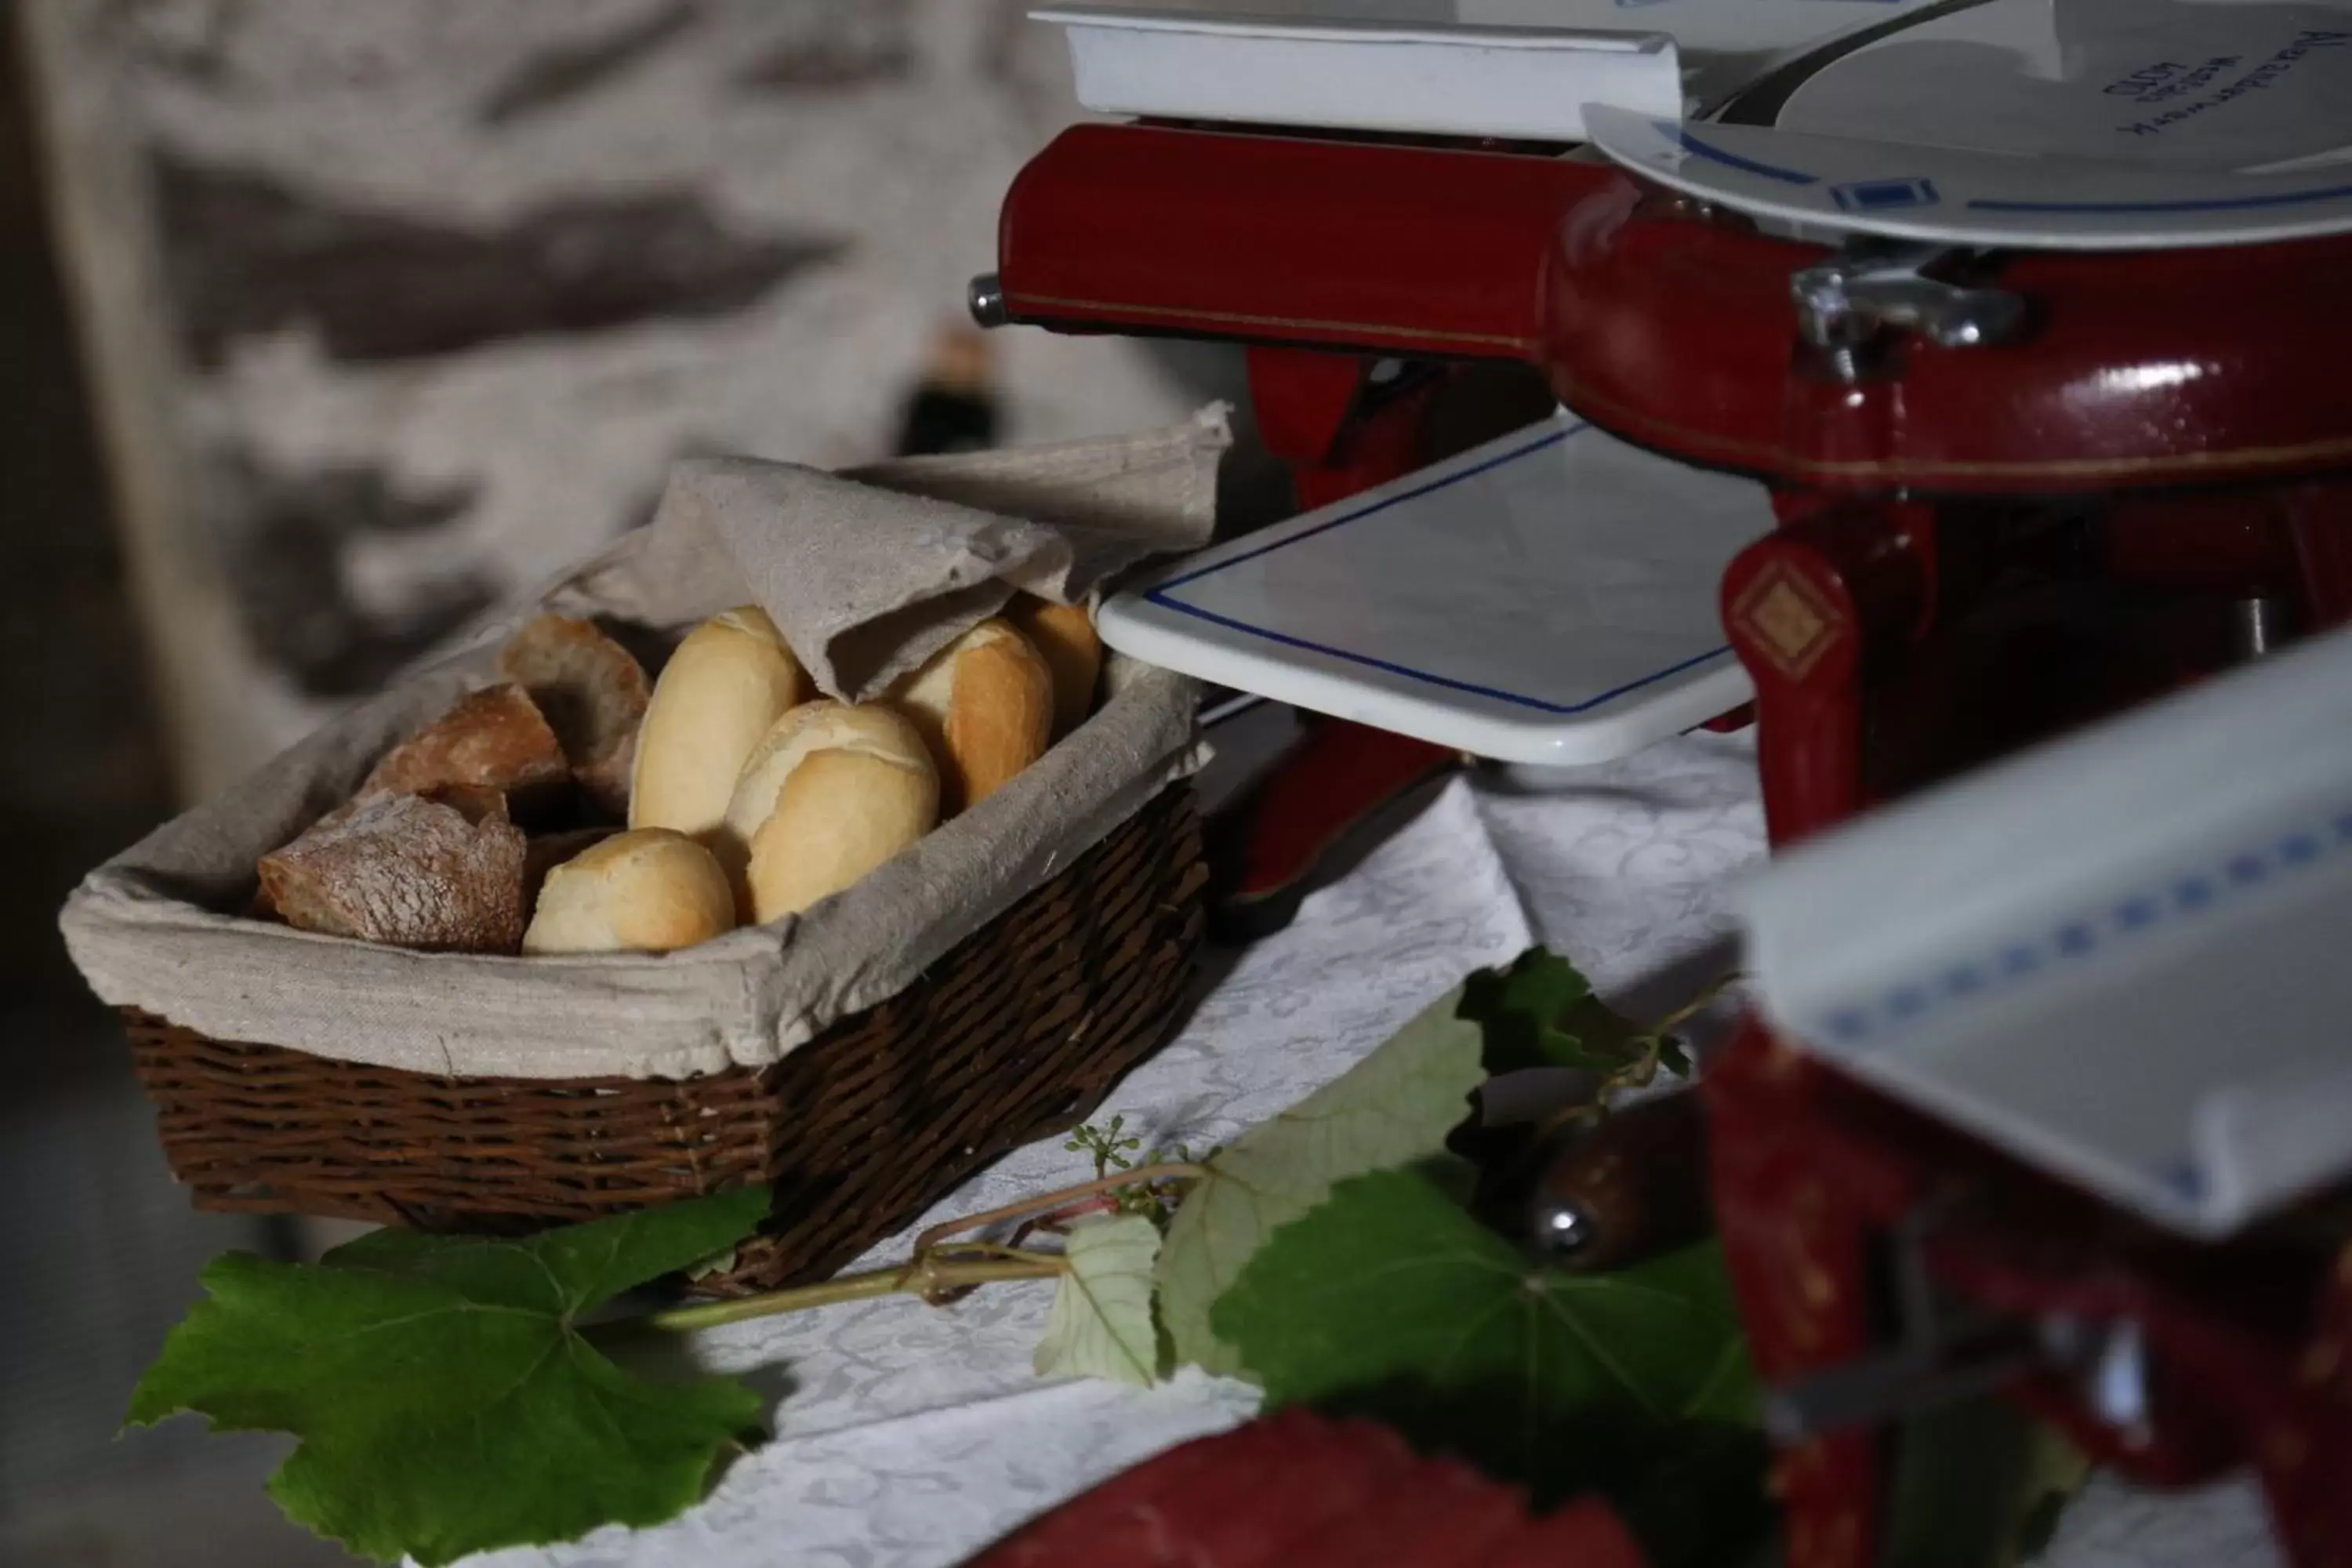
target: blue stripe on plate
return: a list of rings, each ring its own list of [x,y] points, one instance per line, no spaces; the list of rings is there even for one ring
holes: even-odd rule
[[[2067,214],[2076,215],[2190,213],[2263,209],[2318,204],[2352,197],[2352,184],[2244,197],[2111,202],[2052,202],[1992,198],[1972,198],[1965,205],[1971,209],[1994,212]]]
[[[1162,590],[1152,590],[1142,595],[1149,602],[1186,616],[1288,647],[1319,654],[1441,687],[1556,715],[1570,716],[1587,712],[1613,700],[1729,653],[1728,646],[1720,646],[1574,704],[1559,704],[1500,689],[1465,681],[1256,626],[1166,596]]]
[[[1704,141],[1691,133],[1686,127],[1672,121],[1653,121],[1652,125],[1661,133],[1675,141],[1687,152],[1704,159],[1722,165],[1799,186],[1809,186],[1820,183],[1819,176],[1801,171],[1769,164],[1739,155]]]
[[[1559,445],[1594,427],[1580,420],[1562,429],[1552,430],[1501,454],[1258,547],[1181,574],[1142,593],[1145,601],[1197,619],[1274,642],[1446,689],[1554,715],[1571,716],[1591,711],[1616,699],[1730,653],[1725,644],[1574,704],[1562,704],[1443,675],[1256,626],[1171,596],[1171,591],[1503,467]]]

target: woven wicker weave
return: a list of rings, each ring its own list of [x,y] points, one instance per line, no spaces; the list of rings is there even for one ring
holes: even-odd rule
[[[829,1274],[1010,1149],[1078,1121],[1165,1037],[1188,983],[1202,922],[1200,832],[1190,787],[1178,784],[951,953],[902,994],[837,1025],[773,1065],[673,1081],[438,1077],[324,1058],[277,1047],[216,1041],[144,1013],[125,1010],[134,1052],[172,1167],[203,1209],[311,1213],[444,1231],[514,1231],[644,1206],[755,1181],[775,1184],[774,1214],[729,1274],[701,1280],[702,1289],[735,1295]]]

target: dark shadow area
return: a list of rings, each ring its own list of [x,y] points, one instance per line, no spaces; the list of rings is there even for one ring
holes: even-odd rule
[[[260,1485],[287,1446],[265,1437],[213,1438],[197,1421],[117,1436],[131,1387],[191,1297],[203,1261],[226,1247],[275,1250],[280,1238],[259,1221],[195,1215],[167,1172],[118,1026],[71,969],[55,925],[58,909],[81,874],[160,822],[173,807],[142,636],[112,531],[104,471],[42,196],[14,18],[0,11],[0,1058],[8,1086],[0,1101],[0,1561],[15,1568],[311,1568],[349,1560],[279,1519]]]

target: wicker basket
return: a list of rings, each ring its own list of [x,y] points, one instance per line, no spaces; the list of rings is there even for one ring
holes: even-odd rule
[[[217,1041],[143,1013],[125,1010],[135,1055],[172,1167],[203,1209],[320,1214],[441,1231],[514,1231],[624,1211],[759,1181],[775,1186],[772,1220],[728,1273],[701,1280],[702,1289],[734,1295],[830,1274],[1012,1148],[1076,1123],[1165,1037],[1188,984],[1202,927],[1204,870],[1192,788],[1180,783],[950,954],[905,993],[838,1024],[774,1064],[675,1081],[440,1077],[320,1058],[278,1047]]]

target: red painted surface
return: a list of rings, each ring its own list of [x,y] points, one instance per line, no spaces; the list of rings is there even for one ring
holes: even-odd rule
[[[1881,510],[1851,507],[1813,512],[1750,546],[1734,561],[1724,580],[1721,599],[1726,633],[1757,687],[1761,780],[1768,823],[1776,844],[1785,845],[1855,813],[1865,799],[1864,756],[1866,718],[1865,660],[1871,651],[1897,647],[1916,637],[1932,597],[1932,531],[1927,519],[1915,511],[1895,528]]]
[[[2013,255],[1960,280],[2015,291],[2032,301],[2037,323],[2025,342],[1987,350],[1900,344],[1885,374],[1855,389],[1799,370],[1790,276],[1825,252],[1698,217],[1608,166],[1525,153],[1146,126],[1087,125],[1066,132],[1028,165],[1006,198],[1000,232],[1000,272],[1013,317],[1067,330],[1168,332],[1424,357],[1514,357],[1546,366],[1565,403],[1608,429],[1691,459],[1838,491],[1991,494],[2080,492],[2264,477],[2352,464],[2352,407],[2330,390],[2352,353],[2352,321],[2336,283],[2352,263],[2352,237],[2178,252]]]
[[[1244,847],[1232,883],[1220,890],[1229,900],[1253,902],[1279,896],[1303,883],[1343,837],[1412,788],[1458,764],[1457,754],[1423,742],[1345,721],[1316,716],[1307,719],[1306,735],[1246,804],[1248,831],[1242,836]]]
[[[2245,1464],[2262,1475],[2292,1562],[2308,1568],[2352,1558],[2352,1248],[2290,1233],[2202,1246],[2139,1225],[1946,1128],[1893,1106],[1749,1023],[1706,1076],[1718,1226],[1759,1373],[1775,1382],[1824,1370],[1887,1343],[1870,1260],[1884,1254],[1895,1226],[1916,1215],[1927,1194],[1943,1194],[1946,1218],[1927,1248],[1928,1268],[1946,1289],[1994,1312],[2137,1323],[2147,1345],[2149,1419],[2142,1432],[2119,1432],[2099,1422],[2074,1386],[2038,1378],[2011,1392],[2066,1428],[2095,1459],[2149,1486],[2200,1485]],[[1780,1474],[1792,1568],[1860,1568],[1873,1561],[1871,1535],[1887,1437],[1865,1432],[1787,1452]]]
[[[2301,608],[2314,626],[2339,626],[2352,621],[2352,481],[2333,476],[2288,486],[2282,492],[2281,504],[2295,560],[2302,597]]]
[[[1294,1408],[1170,1450],[1083,1494],[968,1562],[966,1568],[1644,1568],[1641,1552],[1616,1516],[1598,1500],[1581,1500],[1539,1520],[1529,1517],[1523,1493],[1487,1480],[1455,1461],[1414,1456],[1392,1431],[1361,1421],[1336,1422]]]
[[[1342,435],[1359,408],[1370,361],[1360,354],[1256,345],[1245,353],[1258,435],[1270,454],[1298,468],[1313,470],[1335,460]]]
[[[2010,290],[2029,300],[2036,322],[2026,340],[2005,347],[1946,349],[1914,338],[1895,346],[1883,374],[1850,388],[1806,368],[1789,280],[1822,251],[1687,217],[1665,203],[1588,204],[1567,218],[1550,271],[1545,359],[1563,400],[1606,428],[1686,458],[1832,491],[1882,493],[1899,487],[1942,494],[2049,494],[2192,484],[2298,473],[2352,462],[2352,407],[2329,391],[2352,349],[2352,321],[2333,281],[2352,260],[2352,237],[2239,248],[2123,254],[2020,253],[1957,281]]]
[[[999,273],[1013,319],[1069,329],[1217,337],[1429,357],[1530,358],[1540,349],[1544,317],[1541,275],[1552,226],[1571,201],[1609,179],[1606,170],[1551,159],[1462,149],[1358,144],[1299,136],[1089,124],[1066,131],[1029,163],[1009,192],[1000,216]]]
[[[2352,237],[2244,248],[2100,255],[2008,253],[1950,279],[2024,297],[2032,325],[2016,343],[1959,350],[1885,338],[1850,384],[1799,341],[1790,276],[1826,253],[1705,216],[1612,168],[1507,149],[1462,150],[1171,128],[1091,127],[1066,134],[1034,163],[1007,202],[1000,262],[1013,314],[1066,330],[1160,331],[1424,359],[1515,357],[1541,368],[1563,403],[1605,429],[1676,458],[1766,479],[1780,528],[1738,558],[1722,584],[1727,633],[1753,678],[1766,813],[1776,845],[2226,667],[2234,602],[2273,599],[2306,632],[2352,621],[2352,405],[2337,386],[2352,357],[2352,310],[2342,300]],[[2152,1428],[2131,1441],[2097,1427],[2074,1391],[2040,1381],[2015,1390],[2116,1465],[2156,1485],[2253,1465],[2296,1568],[2352,1565],[2352,1258],[2249,1242],[2201,1247],[2143,1232],[2116,1214],[1841,1079],[1750,1026],[1707,1075],[1717,1215],[1759,1364],[1769,1378],[1825,1369],[1878,1346],[1871,1258],[1926,1191],[1959,1191],[1991,1205],[1940,1239],[1931,1262],[1949,1286],[1997,1308],[2126,1317],[2143,1325],[2157,1368]],[[1259,353],[1274,428],[1311,505],[1391,477],[1412,456],[1405,415],[1349,401],[1331,357]],[[1410,770],[1408,752],[1341,725],[1322,728],[1269,809],[1251,877],[1278,888]],[[1780,1473],[1792,1568],[1863,1568],[1874,1562],[1885,1437],[1864,1433],[1789,1452]]]

